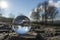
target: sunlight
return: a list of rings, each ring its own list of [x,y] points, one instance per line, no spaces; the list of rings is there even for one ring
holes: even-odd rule
[[[5,1],[1,1],[0,4],[0,8],[4,9],[7,8],[8,8],[8,3]]]

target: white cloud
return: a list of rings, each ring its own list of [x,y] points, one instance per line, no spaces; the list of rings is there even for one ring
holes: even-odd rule
[[[52,1],[54,0],[49,0],[49,5],[54,5],[56,4]]]
[[[55,6],[59,8],[60,6],[60,2],[59,0],[56,4],[55,2]]]
[[[54,0],[49,0],[49,5],[54,5],[55,7],[60,8],[60,1],[56,2],[52,1]]]

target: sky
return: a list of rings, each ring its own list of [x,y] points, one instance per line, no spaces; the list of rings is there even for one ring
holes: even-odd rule
[[[7,3],[8,7],[4,9],[3,10],[4,14],[2,14],[6,17],[9,17],[10,14],[12,14],[16,16],[23,14],[21,15],[27,15],[25,16],[29,17],[29,13],[32,9],[36,8],[39,3],[46,1],[49,1],[47,0],[0,0],[0,2],[3,1],[5,1]],[[60,7],[59,3],[60,5],[60,0],[48,0],[51,2],[49,3],[56,4],[57,7],[60,11]]]

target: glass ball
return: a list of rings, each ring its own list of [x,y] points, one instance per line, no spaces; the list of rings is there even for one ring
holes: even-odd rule
[[[12,29],[18,34],[25,34],[30,31],[31,27],[30,23],[30,19],[27,17],[23,15],[19,15],[21,16],[17,16],[13,21]]]

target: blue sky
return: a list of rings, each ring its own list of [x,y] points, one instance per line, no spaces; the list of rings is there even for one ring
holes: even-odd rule
[[[41,1],[43,0],[39,1],[41,0],[8,0],[8,1],[10,5],[9,7],[10,11],[16,15],[22,14],[28,16],[30,11],[34,8],[36,8],[36,7],[40,1],[41,2],[45,1],[46,0]]]
[[[8,5],[8,8],[3,11],[6,12],[5,16],[9,16],[7,15],[11,13],[14,14],[16,16],[21,14],[25,15],[29,17],[29,13],[32,9],[36,8],[39,3],[42,2],[46,1],[48,0],[4,0],[9,4]],[[60,1],[58,0],[52,0],[55,2]],[[3,0],[1,0],[3,1],[5,1]]]

